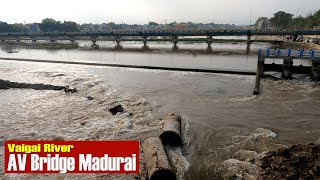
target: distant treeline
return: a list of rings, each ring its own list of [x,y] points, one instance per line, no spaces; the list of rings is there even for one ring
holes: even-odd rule
[[[316,26],[320,26],[320,9],[314,13],[310,13],[305,17],[300,16],[296,17],[292,14],[283,11],[279,11],[273,15],[270,19],[266,17],[259,17],[255,24],[256,26],[261,25],[264,21],[264,28],[269,28],[292,29],[312,29]],[[47,18],[43,19],[41,23],[29,24],[9,24],[5,22],[0,22],[0,33],[9,32],[36,32],[40,30],[42,32],[79,32],[79,26],[76,22],[68,21],[60,22],[62,21],[57,21],[51,18]],[[123,28],[124,24],[116,24],[112,22],[107,24],[111,30],[119,29]],[[186,28],[197,28],[197,24],[194,24],[188,21]],[[209,23],[210,28],[218,28],[221,27],[213,23]],[[149,22],[148,26],[158,26],[157,22]],[[139,25],[129,25],[125,24],[126,26],[130,26],[130,28],[134,28]],[[174,24],[172,23],[168,26],[173,26]]]
[[[62,22],[49,18],[45,18],[47,19],[43,19],[41,23],[35,24],[23,25],[25,24],[9,24],[5,22],[1,22],[0,20],[0,33],[7,32],[27,32],[32,31],[29,29],[36,28],[38,27],[31,27],[34,26],[38,26],[42,32],[77,32],[79,31],[77,23],[70,21],[66,21]]]
[[[286,29],[312,29],[316,26],[320,26],[320,10],[318,10],[318,11],[314,13],[310,13],[305,17],[300,16],[296,17],[292,14],[282,11],[276,13],[275,12],[273,17],[269,19],[266,17],[261,17],[256,21],[255,25],[258,25],[260,22],[265,21],[269,23],[269,27],[279,28]]]
[[[59,21],[54,21],[56,20],[49,18],[47,18],[43,20],[42,21],[39,25],[41,31],[48,32],[52,32],[56,31],[63,32],[77,32],[79,31],[77,23],[70,21],[64,21],[63,23]]]

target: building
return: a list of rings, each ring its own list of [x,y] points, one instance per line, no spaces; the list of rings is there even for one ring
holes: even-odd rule
[[[269,26],[268,21],[262,20],[264,21],[260,21],[257,26],[258,29],[261,30],[267,30]]]
[[[314,25],[313,30],[320,30],[320,26],[315,26]]]
[[[40,28],[38,23],[34,23],[30,25],[29,30],[30,32],[35,33],[40,32]]]

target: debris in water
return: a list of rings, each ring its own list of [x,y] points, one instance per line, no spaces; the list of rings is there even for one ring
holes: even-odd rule
[[[176,176],[173,170],[169,160],[166,152],[163,146],[161,139],[157,137],[150,137],[148,138],[147,138],[141,142],[141,146],[143,151],[145,163],[149,179],[152,180],[160,180],[164,179],[169,180],[176,180]]]
[[[1,80],[0,78],[0,89],[9,89],[16,88],[27,89],[44,90],[62,90],[67,88],[63,86],[50,85],[44,84],[36,84],[24,83],[12,82],[5,80]]]
[[[64,87],[65,93],[76,93],[77,91],[77,89],[75,88],[71,89],[73,88],[69,88],[69,86],[65,86],[67,87]]]
[[[109,108],[109,112],[113,115],[115,115],[119,112],[124,112],[124,107],[123,109],[122,105],[118,105],[114,107],[110,109]]]
[[[82,122],[80,122],[80,125],[83,126],[88,122],[86,121]]]
[[[18,51],[7,51],[7,53],[18,53]]]
[[[93,100],[94,98],[91,96],[87,96],[88,101],[89,100]]]
[[[171,113],[169,113],[164,119],[164,126],[162,132],[159,137],[160,137],[164,145],[168,145],[169,144],[174,146],[175,145],[182,145],[181,130],[181,116],[177,114]]]

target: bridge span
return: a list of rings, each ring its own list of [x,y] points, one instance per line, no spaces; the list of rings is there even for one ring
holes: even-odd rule
[[[50,32],[28,33],[0,33],[0,39],[3,43],[3,41],[14,40],[18,41],[25,40],[31,40],[33,43],[45,37],[53,42],[62,38],[65,40],[69,40],[72,42],[83,39],[84,37],[88,38],[93,42],[92,46],[98,48],[96,44],[97,40],[101,40],[101,37],[109,37],[108,41],[115,41],[119,47],[121,41],[142,41],[145,47],[148,41],[168,41],[173,42],[174,46],[173,48],[177,48],[177,43],[180,41],[193,41],[192,38],[186,39],[179,39],[179,37],[202,37],[200,42],[205,42],[208,44],[208,48],[211,48],[211,45],[214,41],[213,37],[222,36],[243,36],[247,37],[245,41],[247,44],[247,52],[250,52],[250,46],[253,41],[251,37],[254,36],[290,36],[294,39],[297,39],[298,36],[313,35],[320,35],[320,30],[283,30],[279,31],[245,30],[118,30],[114,31],[103,32],[99,31],[79,32]]]
[[[115,36],[138,36],[142,37],[159,36],[214,36],[263,36],[286,35],[296,36],[301,35],[320,35],[320,30],[287,30],[275,31],[269,30],[271,31],[255,30],[117,30],[113,31],[109,31],[103,32],[99,31],[77,32],[57,32],[27,33],[0,33],[0,38],[11,37],[22,37],[20,36],[26,37],[26,36],[30,37],[53,36]]]

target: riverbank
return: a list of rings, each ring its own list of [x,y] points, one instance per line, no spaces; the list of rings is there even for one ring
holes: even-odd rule
[[[289,147],[279,147],[278,149],[270,151],[265,151],[261,153],[258,153],[254,151],[239,151],[235,154],[234,159],[230,159],[225,161],[222,166],[219,170],[224,172],[221,178],[226,179],[266,179],[270,180],[275,179],[320,179],[320,166],[319,162],[320,158],[319,154],[320,152],[320,147],[319,143],[310,143],[308,144],[300,144],[292,145]]]
[[[280,43],[273,47],[280,48],[284,48],[299,49],[310,50],[308,49],[320,50],[320,44],[318,44],[307,42],[294,42],[291,40],[284,39],[283,37],[275,36],[255,36],[257,37],[253,37],[258,40],[275,41],[283,41],[283,43]],[[316,37],[314,36],[307,36],[310,37]]]
[[[287,47],[293,49],[299,49],[310,50],[308,49],[320,50],[320,46],[319,44],[304,42],[284,42],[282,46],[283,47]]]

